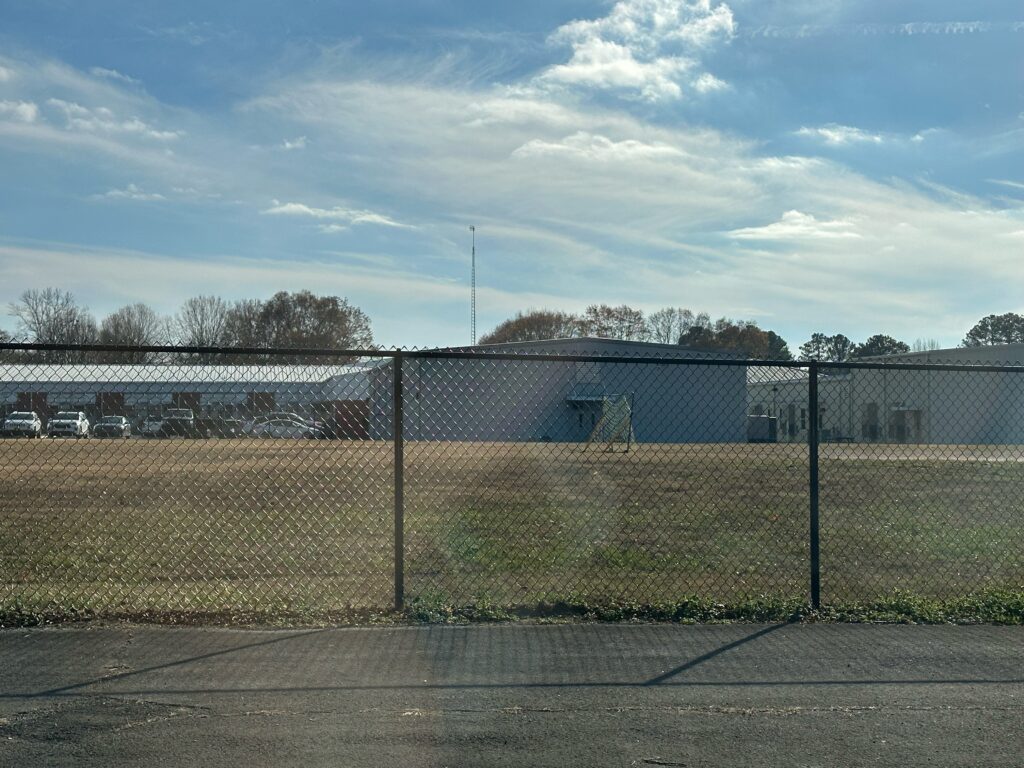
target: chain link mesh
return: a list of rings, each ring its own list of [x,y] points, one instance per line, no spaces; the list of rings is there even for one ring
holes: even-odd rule
[[[446,351],[283,354],[232,351],[23,349],[4,349],[0,370],[3,439],[0,443],[0,609],[180,616],[316,615],[392,606],[396,565],[404,567],[405,597],[516,606],[559,601],[663,603],[694,596],[730,604],[762,597],[806,600],[810,557],[808,433],[815,417],[819,428],[821,583],[824,603],[869,600],[900,590],[943,599],[986,589],[1024,587],[1024,523],[1019,502],[1024,484],[1024,373],[1019,368],[964,370],[891,365],[819,366],[817,415],[811,412],[808,366],[752,362],[659,347],[655,356]],[[394,422],[396,361],[403,381],[404,550],[395,560],[396,447]]]
[[[406,445],[408,583],[412,592],[438,595],[457,604],[480,598],[502,604],[526,604],[553,600],[669,602],[694,594],[734,602],[764,594],[800,598],[805,592],[807,551],[807,450],[748,442],[745,366],[639,363],[627,357],[596,362],[480,358],[411,360],[406,363]]]
[[[830,601],[872,600],[899,590],[926,597],[950,598],[987,589],[1021,588],[1024,584],[1024,523],[1021,501],[1024,484],[1024,371],[895,370],[883,366],[826,372],[819,380],[821,425],[825,440],[821,446],[822,590]]]
[[[5,512],[0,517],[0,604],[60,611],[87,610],[103,614],[183,613],[188,614],[285,613],[340,610],[386,604],[390,598],[392,453],[388,442],[367,439],[365,373],[382,362],[371,358],[318,359],[314,364],[285,358],[253,363],[210,356],[177,356],[147,364],[119,362],[117,354],[63,353],[59,363],[45,362],[51,355],[26,353],[1,366],[6,439],[0,442],[0,494]],[[36,413],[41,438],[31,428],[23,438],[11,413]]]

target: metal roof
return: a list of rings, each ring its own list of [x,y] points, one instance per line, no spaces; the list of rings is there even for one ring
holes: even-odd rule
[[[252,383],[275,384],[300,383],[324,383],[360,375],[389,361],[372,361],[346,365],[234,365],[156,364],[0,364],[0,382],[13,383],[37,382],[62,383],[174,384],[199,383]]]

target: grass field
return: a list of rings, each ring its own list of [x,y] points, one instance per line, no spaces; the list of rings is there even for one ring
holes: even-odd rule
[[[387,442],[229,440],[31,441],[0,441],[0,608],[128,614],[166,613],[318,614],[389,606],[393,592],[393,450]],[[406,594],[456,604],[527,605],[558,600],[659,603],[694,595],[728,604],[764,596],[799,599],[806,595],[808,563],[807,448],[797,445],[638,445],[629,454],[582,451],[579,445],[522,443],[484,444],[410,443],[406,445]],[[822,590],[825,602],[869,600],[899,589],[928,597],[953,597],[990,588],[1024,588],[1024,454],[1004,448],[823,445],[821,469]]]

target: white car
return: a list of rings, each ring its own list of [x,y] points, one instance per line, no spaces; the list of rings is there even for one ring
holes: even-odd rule
[[[89,438],[89,422],[83,412],[59,412],[50,420],[47,431],[50,438],[63,436],[79,438]]]
[[[156,437],[160,435],[163,425],[165,419],[161,416],[147,416],[139,428],[139,434],[144,437]]]
[[[38,438],[42,436],[42,424],[37,412],[12,412],[3,421],[0,431],[4,436],[23,437],[33,437]]]

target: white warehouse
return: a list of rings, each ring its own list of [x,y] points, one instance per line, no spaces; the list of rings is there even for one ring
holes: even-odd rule
[[[1024,370],[991,372],[971,371],[899,370],[885,369],[885,364],[929,364],[969,366],[1024,366],[1024,343],[939,350],[868,359],[859,362],[880,363],[879,368],[819,369],[819,428],[823,441],[860,442],[963,444],[1024,444]],[[748,414],[775,417],[779,441],[806,441],[809,419],[807,370],[800,368],[750,368],[748,375]]]

